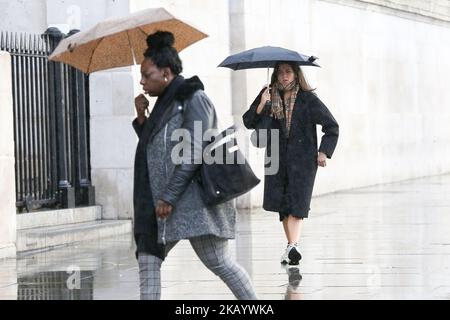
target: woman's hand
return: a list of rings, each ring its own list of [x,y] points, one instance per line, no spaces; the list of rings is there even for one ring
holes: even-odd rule
[[[326,167],[327,163],[327,158],[326,154],[325,154],[321,152],[319,152],[318,157],[318,166],[322,167]]]
[[[172,205],[164,201],[160,200],[157,203],[156,210],[156,214],[157,218],[164,219],[168,218],[172,213],[173,209]]]
[[[149,102],[146,97],[142,94],[139,95],[139,96],[135,98],[135,106],[138,117],[138,120],[139,124],[145,123],[146,117],[145,113],[149,105]]]
[[[261,99],[259,104],[257,110],[256,109],[257,114],[261,114],[261,113],[264,109],[265,105],[267,101],[271,101],[271,97],[269,88],[267,87],[266,87],[262,95],[261,94]]]

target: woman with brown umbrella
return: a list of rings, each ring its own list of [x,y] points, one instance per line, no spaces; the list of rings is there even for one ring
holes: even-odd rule
[[[259,143],[258,147],[267,147],[266,156],[279,158],[279,170],[275,173],[265,174],[264,210],[278,212],[283,225],[288,245],[281,258],[282,264],[298,265],[302,257],[299,248],[299,242],[304,219],[308,217],[315,178],[318,166],[325,167],[328,159],[332,157],[337,143],[339,132],[339,127],[336,121],[328,109],[316,95],[308,84],[297,62],[288,61],[276,63],[271,80],[271,95],[268,88],[264,88],[252,104],[250,108],[243,116],[245,126],[250,129],[255,129],[260,139],[264,136],[260,134],[261,127],[269,130],[265,143]],[[317,140],[316,125],[321,125],[324,133],[319,148]],[[279,148],[279,154],[274,155],[271,146],[275,143]],[[271,141],[272,137],[278,137],[276,141]],[[272,135],[276,130],[279,135]]]
[[[203,150],[209,141],[196,140],[198,136],[203,137],[205,131],[217,127],[217,116],[213,105],[205,93],[203,85],[198,78],[184,79],[180,74],[182,70],[182,63],[175,48],[173,34],[168,32],[156,32],[148,37],[148,47],[141,68],[142,77],[141,84],[146,94],[158,98],[149,118],[144,115],[149,103],[143,94],[134,100],[138,116],[133,122],[133,126],[139,138],[136,155],[134,189],[135,224],[134,228],[139,266],[141,299],[161,299],[161,265],[169,252],[179,240],[188,239],[196,253],[205,266],[222,279],[238,299],[253,300],[256,296],[247,272],[232,259],[228,249],[228,239],[234,238],[236,213],[234,206],[229,202],[214,206],[206,206],[201,197],[201,188],[195,176],[203,153],[193,152],[190,160],[176,166],[171,153],[179,141],[174,142],[171,138],[173,132],[178,129],[189,132],[191,139],[183,139],[184,150]],[[193,132],[199,123],[202,131],[199,136]]]

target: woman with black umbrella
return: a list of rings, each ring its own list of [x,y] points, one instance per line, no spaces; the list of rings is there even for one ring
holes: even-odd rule
[[[272,160],[277,156],[279,160],[279,169],[275,174],[266,172],[265,180],[264,201],[263,206],[265,210],[277,212],[283,225],[288,244],[286,249],[281,258],[282,264],[298,265],[302,257],[299,248],[299,242],[304,219],[308,217],[315,178],[318,166],[325,167],[327,163],[327,159],[331,159],[338,141],[339,129],[338,124],[328,109],[316,95],[308,84],[298,63],[292,62],[277,62],[271,80],[271,91],[267,87],[262,90],[243,117],[245,126],[249,129],[256,129],[259,139],[258,147],[266,147],[266,157],[270,156]],[[318,148],[316,125],[321,125],[324,133]],[[272,154],[271,146],[278,143],[279,155]],[[263,136],[260,131],[268,128],[268,134]],[[267,137],[266,143],[260,141]],[[274,131],[279,131],[277,136]]]

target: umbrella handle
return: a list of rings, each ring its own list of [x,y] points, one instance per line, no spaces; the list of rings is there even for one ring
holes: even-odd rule
[[[136,57],[134,49],[131,43],[130,36],[129,38],[129,33],[128,31],[126,32],[128,40],[132,55],[133,60],[133,64],[132,69],[134,69],[134,72],[137,80],[139,80],[139,73],[136,69],[137,64],[136,59]],[[150,115],[150,110],[149,112],[148,106],[145,111],[147,117],[148,116]],[[141,93],[144,95],[145,97],[145,93]]]

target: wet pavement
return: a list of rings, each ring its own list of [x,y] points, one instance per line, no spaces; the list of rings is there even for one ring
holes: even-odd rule
[[[281,225],[276,214],[266,212],[262,210],[240,211],[237,238],[231,242],[232,253],[238,261],[250,274],[259,298],[275,300],[288,299],[450,299],[450,175],[445,175],[336,193],[314,198],[310,218],[306,221],[300,247],[303,258],[298,269],[283,267],[278,261],[286,244]],[[139,299],[138,269],[134,254],[133,236],[128,235],[80,244],[31,255],[20,256],[16,259],[0,259],[0,299],[36,300],[49,299]],[[183,241],[174,248],[163,265],[162,274],[163,284],[162,299],[225,300],[234,298],[225,285],[202,265],[187,242]]]

